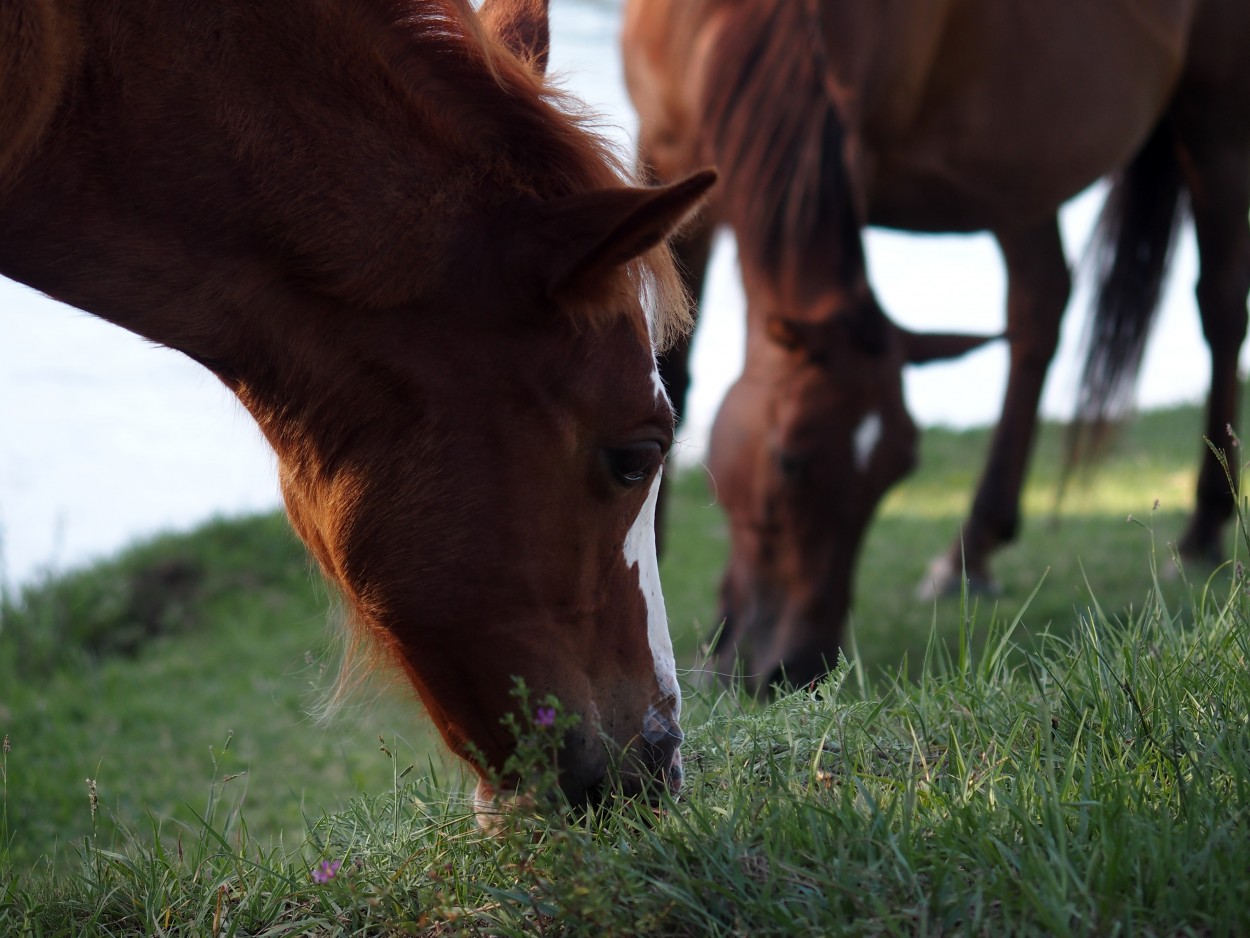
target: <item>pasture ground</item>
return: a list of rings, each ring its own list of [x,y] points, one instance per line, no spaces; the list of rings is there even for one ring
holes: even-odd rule
[[[468,818],[461,771],[443,757],[405,693],[381,686],[324,728],[307,717],[333,668],[333,630],[326,627],[328,598],[279,517],[217,522],[190,536],[161,538],[112,561],[4,598],[0,634],[0,934],[280,934],[337,929],[364,934],[785,934],[841,930],[856,934],[1019,933],[1236,934],[1250,931],[1250,845],[1243,836],[1250,795],[1250,620],[1244,578],[1232,568],[1173,575],[1166,543],[1181,531],[1200,444],[1194,410],[1145,414],[1123,437],[1109,461],[1054,509],[1059,445],[1054,427],[1044,433],[1027,497],[1030,523],[999,563],[1000,597],[918,604],[911,595],[928,561],[955,533],[985,441],[984,432],[925,434],[920,471],[890,496],[865,548],[855,618],[854,660],[816,694],[801,692],[764,707],[706,687],[688,705],[689,792],[657,816],[628,804],[589,819],[517,820],[517,836],[485,841]],[[680,660],[697,670],[700,644],[711,630],[725,532],[696,469],[681,473],[663,576]],[[326,883],[312,881],[322,860],[344,863]],[[526,753],[541,764],[545,738],[533,728]],[[1247,548],[1230,532],[1230,551]]]

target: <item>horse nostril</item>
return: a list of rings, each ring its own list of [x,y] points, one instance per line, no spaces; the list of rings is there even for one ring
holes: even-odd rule
[[[684,739],[684,734],[679,725],[675,720],[658,712],[654,707],[647,711],[643,721],[642,736],[649,745],[665,749],[671,753],[680,747]]]
[[[684,776],[680,748],[685,736],[676,720],[651,707],[644,717],[641,736],[644,741],[641,754],[651,777],[665,785],[670,793],[675,795],[680,790]]]

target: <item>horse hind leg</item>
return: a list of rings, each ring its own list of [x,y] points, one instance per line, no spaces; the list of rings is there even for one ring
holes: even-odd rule
[[[1007,271],[1007,334],[1010,344],[1009,373],[1002,408],[969,516],[950,548],[934,560],[916,592],[923,600],[959,592],[963,573],[974,591],[991,592],[998,590],[989,568],[993,552],[1015,539],[1020,523],[1020,498],[1036,433],[1037,415],[1043,385],[1058,343],[1060,322],[1069,298],[1071,278],[1062,243],[1056,215],[1037,225],[1017,230],[995,232]]]
[[[1221,534],[1234,509],[1241,457],[1229,432],[1237,427],[1239,387],[1238,356],[1247,332],[1247,297],[1250,292],[1250,226],[1246,220],[1250,207],[1250,127],[1242,126],[1240,139],[1231,146],[1226,139],[1188,132],[1181,111],[1181,161],[1189,187],[1201,269],[1196,294],[1203,331],[1211,355],[1212,373],[1205,423],[1205,438],[1227,455],[1227,471],[1204,444],[1198,477],[1195,509],[1178,548],[1183,557],[1215,562],[1225,557]],[[1217,125],[1223,138],[1237,124],[1223,119]]]

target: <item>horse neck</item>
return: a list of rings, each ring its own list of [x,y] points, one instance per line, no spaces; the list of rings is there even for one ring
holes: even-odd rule
[[[709,155],[722,171],[721,201],[723,216],[736,233],[745,281],[758,294],[770,294],[769,303],[791,309],[808,307],[834,293],[857,296],[866,290],[865,258],[860,231],[859,199],[846,161],[847,130],[843,114],[829,93],[829,62],[804,4],[788,0],[767,0],[751,5],[739,5],[722,23],[708,58],[701,103]]]
[[[515,64],[501,63],[511,95],[474,35],[458,33],[459,2],[414,2],[408,22],[379,21],[382,4],[335,2],[242,4],[118,3],[103,1],[78,7],[79,54],[66,68],[58,105],[31,152],[0,194],[0,271],[210,365],[224,364],[259,335],[275,330],[263,320],[298,293],[375,309],[414,301],[462,247],[456,240],[474,206],[533,195],[543,162],[572,174],[589,162],[542,123],[550,113]]]

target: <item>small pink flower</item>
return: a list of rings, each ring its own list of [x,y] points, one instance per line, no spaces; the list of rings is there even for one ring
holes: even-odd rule
[[[554,726],[556,718],[556,712],[554,708],[548,707],[538,707],[535,714],[535,725],[542,727],[550,727]]]
[[[341,866],[341,861],[336,860],[332,861],[327,860],[323,860],[318,867],[314,868],[311,873],[312,878],[316,883],[323,884],[328,882],[335,877]]]

